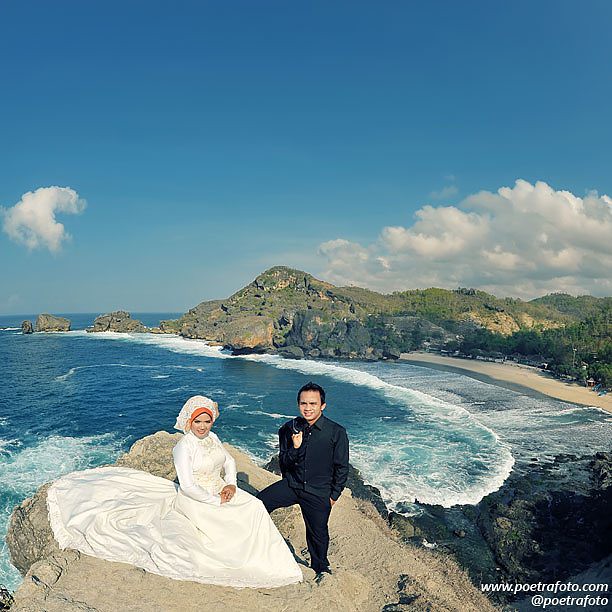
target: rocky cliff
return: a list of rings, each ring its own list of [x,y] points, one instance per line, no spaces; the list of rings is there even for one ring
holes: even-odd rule
[[[69,319],[44,313],[38,315],[35,326],[35,332],[55,332],[62,331],[60,332],[70,331],[71,323]]]
[[[208,609],[284,611],[295,608],[329,612],[338,611],[378,612],[382,610],[481,611],[494,610],[487,599],[472,585],[464,572],[448,557],[409,545],[401,544],[396,534],[389,529],[370,504],[353,498],[348,489],[332,511],[330,557],[334,573],[318,584],[314,581],[314,572],[304,565],[304,583],[276,589],[236,589],[176,581],[147,573],[130,565],[107,562],[68,550],[60,551],[53,539],[47,518],[45,501],[47,484],[31,498],[23,502],[13,513],[7,539],[14,563],[26,577],[14,596],[13,612],[67,612],[79,610],[110,612],[118,610],[145,611],[156,610],[184,612]],[[137,442],[128,453],[119,459],[118,464],[144,470],[165,478],[174,479],[171,450],[179,435],[159,432]],[[272,517],[302,564],[306,547],[303,523],[298,508],[277,510]],[[240,487],[251,493],[274,481],[274,475],[256,466],[243,454],[227,447],[237,461]]]

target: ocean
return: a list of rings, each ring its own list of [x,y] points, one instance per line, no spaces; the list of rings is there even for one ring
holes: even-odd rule
[[[272,355],[233,356],[202,341],[152,334],[88,334],[83,330],[94,321],[94,314],[69,314],[74,332],[21,335],[21,321],[34,316],[0,316],[0,393],[0,583],[14,591],[22,578],[11,564],[4,538],[12,509],[44,483],[72,471],[111,462],[137,439],[159,430],[173,431],[174,420],[184,401],[193,394],[205,394],[219,402],[220,417],[215,426],[216,433],[263,465],[276,451],[278,426],[297,413],[295,392],[305,381],[314,380],[327,390],[326,416],[346,426],[351,444],[351,460],[367,482],[379,488],[388,508],[407,515],[419,511],[414,501],[448,507],[458,504],[474,504],[500,487],[512,470],[527,470],[531,461],[548,462],[561,453],[587,455],[612,448],[610,429],[612,416],[595,409],[522,394],[456,374],[400,362],[351,362],[288,360]],[[179,313],[136,313],[132,316],[152,326]]]

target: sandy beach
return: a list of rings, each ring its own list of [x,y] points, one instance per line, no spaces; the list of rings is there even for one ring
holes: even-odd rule
[[[557,399],[581,405],[596,407],[612,413],[612,393],[602,396],[578,384],[565,382],[555,378],[537,368],[522,365],[511,362],[501,363],[443,356],[431,353],[412,352],[402,354],[401,359],[411,363],[451,371],[459,372],[485,382],[495,383],[520,392],[536,392]]]

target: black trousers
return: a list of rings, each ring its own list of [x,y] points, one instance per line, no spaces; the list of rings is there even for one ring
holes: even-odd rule
[[[264,504],[269,513],[278,508],[299,504],[306,527],[306,538],[311,560],[311,568],[318,573],[329,569],[329,562],[327,556],[329,541],[328,521],[331,509],[331,503],[329,498],[320,497],[308,492],[290,487],[285,478],[266,488],[259,493],[258,497]]]

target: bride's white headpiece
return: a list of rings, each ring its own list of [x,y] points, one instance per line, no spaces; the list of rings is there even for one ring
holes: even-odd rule
[[[183,406],[176,420],[174,428],[186,433],[189,429],[191,421],[197,411],[202,412],[206,412],[211,415],[214,422],[219,415],[218,404],[209,398],[201,395],[196,395],[188,399]]]

